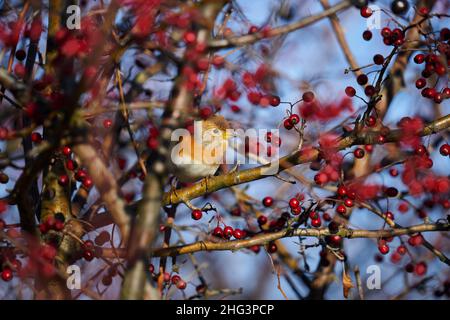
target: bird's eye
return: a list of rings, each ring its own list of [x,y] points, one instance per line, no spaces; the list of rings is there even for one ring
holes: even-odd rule
[[[219,129],[215,128],[213,131],[214,134],[219,134]]]

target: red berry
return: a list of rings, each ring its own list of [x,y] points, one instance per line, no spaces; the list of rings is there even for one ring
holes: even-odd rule
[[[290,118],[288,118],[284,120],[283,124],[285,128],[285,129],[290,130],[293,128],[293,124],[291,122]]]
[[[346,95],[349,97],[354,97],[356,95],[356,91],[353,87],[349,86],[347,86],[345,90]]]
[[[420,262],[418,263],[417,263],[414,269],[414,272],[417,274],[415,275],[421,276],[425,275],[427,271],[427,264],[424,262]]]
[[[250,27],[248,33],[251,34],[258,32],[258,27],[253,25],[251,26]]]
[[[299,115],[295,114],[291,114],[289,118],[290,123],[293,125],[298,124],[300,122],[300,118]]]
[[[376,54],[375,56],[374,54],[373,60],[376,65],[382,65],[384,62],[384,57],[380,54]]]
[[[101,246],[105,244],[106,242],[110,241],[111,237],[109,232],[105,230],[101,232],[96,236],[96,237],[94,241],[97,246]]]
[[[446,87],[447,88],[444,88],[442,92],[445,98],[450,98],[450,88]]]
[[[36,132],[34,132],[31,134],[31,138],[32,142],[37,144],[41,142],[42,141],[42,137],[40,133]]]
[[[212,60],[212,64],[217,68],[218,68],[222,67],[225,63],[225,61],[224,57],[223,57],[219,55],[215,55]]]
[[[280,103],[280,97],[276,96],[271,96],[270,99],[270,105],[274,107],[278,106]]]
[[[25,50],[21,49],[19,50],[17,50],[15,56],[17,60],[21,61],[25,60],[26,56],[26,54]]]
[[[332,221],[328,224],[328,228],[331,234],[332,233],[337,233],[339,230],[339,223],[335,222],[337,221]]]
[[[189,45],[194,44],[196,41],[196,34],[194,32],[190,31],[189,31],[185,33],[183,37],[185,43]]]
[[[419,9],[419,13],[424,16],[427,16],[429,13],[429,9],[426,7],[422,7]]]
[[[387,219],[394,220],[394,214],[392,212],[388,211],[385,213],[385,216]]]
[[[346,214],[347,210],[345,206],[343,205],[338,205],[336,208],[336,212],[342,215]]]
[[[366,120],[365,122],[368,127],[371,127],[375,126],[377,121],[375,117],[373,116],[369,116]]]
[[[81,180],[82,182],[87,175],[87,172],[86,171],[82,169],[78,169],[75,174],[75,178],[76,180],[81,182]]]
[[[269,207],[272,206],[274,201],[272,197],[268,196],[264,198],[262,202],[265,207]]]
[[[303,101],[309,103],[313,101],[315,97],[314,93],[310,91],[306,92],[302,95],[302,97]]]
[[[223,230],[222,228],[218,226],[219,227],[217,227],[214,229],[212,234],[216,237],[222,238],[223,236]]]
[[[353,207],[354,203],[354,201],[352,199],[348,198],[347,197],[344,201],[344,205],[347,207]]]
[[[436,104],[440,104],[444,99],[443,95],[441,93],[437,93],[434,95],[434,99],[433,99]]]
[[[365,30],[362,35],[363,39],[366,41],[370,41],[372,38],[372,32],[369,30]]]
[[[241,216],[241,209],[238,207],[236,207],[232,209],[230,213],[231,213],[232,216]]]
[[[423,242],[423,238],[421,234],[417,234],[417,235],[412,236],[408,239],[408,243],[412,246],[415,247],[420,246]]]
[[[386,27],[381,30],[381,35],[383,38],[387,38],[390,37],[392,32],[390,28]]]
[[[312,220],[319,219],[319,214],[315,211],[311,211],[309,214],[309,218]]]
[[[13,277],[13,273],[11,269],[6,267],[5,267],[1,273],[1,277],[3,281],[7,282],[11,281]]]
[[[244,231],[240,229],[234,229],[233,234],[234,238],[238,239],[242,239],[244,236]]]
[[[415,84],[417,89],[421,89],[425,87],[427,83],[426,79],[422,78],[420,78],[416,80]]]
[[[56,220],[55,222],[54,229],[57,231],[61,231],[63,230],[65,225],[63,221],[59,220]]]
[[[360,9],[360,13],[362,17],[367,18],[371,16],[373,12],[371,8],[367,6],[365,6]]]
[[[193,220],[200,220],[202,217],[202,211],[197,209],[191,212],[191,216]]]
[[[46,234],[48,231],[49,230],[46,224],[45,223],[41,223],[40,225],[39,223],[39,230],[42,234]],[[0,226],[0,230],[2,229]]]
[[[363,158],[365,154],[364,150],[362,148],[358,148],[353,151],[355,152],[353,152],[355,157],[359,159]]]
[[[321,185],[323,185],[328,182],[328,176],[324,173],[319,173],[314,176],[314,181],[315,179],[316,184]]]
[[[262,216],[259,216],[257,220],[258,220],[258,224],[261,226],[266,224],[268,220],[266,216],[264,215],[260,215]]]
[[[384,244],[380,244],[378,247],[380,253],[384,255],[386,255],[389,251],[389,246],[387,244],[383,243]]]
[[[82,247],[85,250],[89,249],[93,249],[94,248],[94,244],[92,240],[87,240],[83,242]]]
[[[112,276],[108,275],[105,275],[102,279],[102,284],[105,286],[110,286],[112,283]]]
[[[182,290],[186,289],[187,285],[187,283],[185,281],[181,280],[176,284],[176,287],[181,290]]]
[[[108,129],[111,128],[112,124],[113,123],[111,119],[105,119],[103,122],[103,124],[104,128]]]
[[[299,200],[295,198],[291,198],[289,201],[289,206],[292,208],[298,208],[300,204]]]
[[[414,58],[414,62],[417,64],[422,64],[425,60],[425,55],[423,54],[417,54]]]
[[[66,164],[66,168],[71,171],[73,171],[75,169],[76,165],[74,161],[70,159],[68,160],[67,160]]]
[[[317,219],[315,219],[311,220],[311,225],[314,227],[320,227],[321,225],[321,219],[319,218]]]
[[[364,91],[366,95],[366,96],[371,97],[375,95],[376,94],[376,90],[374,86],[370,85],[368,85],[364,90]]]
[[[300,208],[302,207],[294,207],[296,208],[291,208],[291,213],[294,215],[298,215],[300,214],[302,209]]]
[[[405,271],[409,273],[412,273],[414,270],[414,265],[411,263],[407,263],[409,264],[405,265]]]
[[[347,189],[346,187],[341,185],[342,186],[339,186],[337,190],[337,194],[342,197],[344,197],[347,193]]]
[[[359,85],[363,85],[367,84],[368,80],[368,79],[367,75],[363,74],[360,74],[357,78],[357,82]]]
[[[270,242],[272,243],[269,243],[267,247],[267,251],[270,253],[275,253],[277,250],[277,246],[274,242]]]
[[[398,194],[398,189],[394,187],[390,187],[385,190],[385,194],[389,197],[396,197]]]
[[[90,189],[93,185],[93,182],[91,178],[89,177],[85,177],[82,182],[82,184],[86,189]]]
[[[69,178],[68,176],[64,174],[65,175],[61,175],[58,179],[58,183],[62,186],[67,186],[69,182]]]
[[[415,153],[418,155],[426,155],[427,153],[427,149],[424,145],[420,145],[415,148]]]
[[[440,148],[439,150],[440,154],[444,156],[448,156],[450,153],[450,145],[448,144],[443,144]]]
[[[406,247],[403,245],[399,245],[401,246],[397,247],[397,253],[401,254],[399,255],[404,255],[407,251]]]
[[[92,261],[94,258],[94,252],[91,250],[84,250],[83,254],[83,258],[88,261]]]
[[[70,147],[68,146],[64,146],[61,151],[63,154],[64,155],[68,157],[71,155],[72,151]]]
[[[234,231],[232,227],[230,226],[226,226],[224,229],[223,233],[225,238],[229,238],[233,235],[233,231]]]
[[[336,248],[340,246],[342,241],[342,238],[338,235],[331,235],[326,237],[326,240],[329,245]]]
[[[181,280],[181,277],[178,275],[176,274],[172,276],[171,279],[172,284],[176,284],[175,285]]]

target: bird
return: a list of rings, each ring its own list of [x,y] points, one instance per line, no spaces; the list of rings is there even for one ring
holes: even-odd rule
[[[170,170],[180,183],[191,183],[214,175],[224,161],[229,139],[233,137],[233,130],[231,130],[230,124],[222,115],[214,115],[206,119],[199,121],[194,126],[194,135],[193,133],[181,135],[171,146],[169,166]],[[201,130],[201,134],[195,132],[195,130]]]

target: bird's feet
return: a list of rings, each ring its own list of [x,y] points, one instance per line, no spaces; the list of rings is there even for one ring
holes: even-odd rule
[[[230,174],[233,173],[237,172],[240,164],[238,161],[234,166],[229,172]]]

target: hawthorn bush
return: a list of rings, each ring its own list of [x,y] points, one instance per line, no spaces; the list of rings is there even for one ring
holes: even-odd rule
[[[449,144],[450,108],[449,68],[450,56],[449,2],[444,0],[376,0],[298,1],[198,0],[24,1],[0,0],[0,184],[0,293],[4,299],[147,299],[290,298],[299,299],[448,298],[450,294]],[[216,174],[193,183],[177,182],[169,165],[172,132],[179,127],[192,130],[195,119],[207,121],[219,113],[235,128],[280,129],[268,132],[262,142],[243,141],[245,158],[253,158],[260,164],[222,165]],[[264,173],[271,162],[278,165],[276,172]],[[258,156],[262,152],[271,158],[270,163]],[[82,283],[77,286],[77,269]]]

